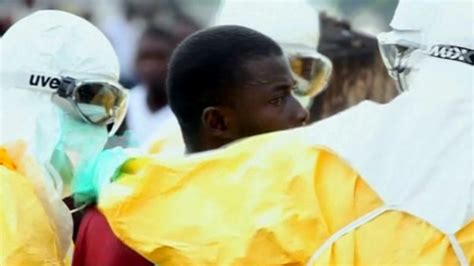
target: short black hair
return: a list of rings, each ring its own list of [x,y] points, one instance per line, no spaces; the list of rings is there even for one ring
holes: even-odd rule
[[[275,41],[261,33],[245,27],[232,25],[213,27],[199,31],[189,36],[175,49],[168,66],[167,90],[170,107],[178,119],[183,135],[185,139],[196,134],[201,125],[201,114],[206,107],[220,104],[231,88],[236,88],[242,81],[241,67],[246,61],[275,56],[283,55],[282,49]]]

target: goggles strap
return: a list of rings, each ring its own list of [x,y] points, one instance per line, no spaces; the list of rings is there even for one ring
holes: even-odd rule
[[[428,52],[429,55],[437,58],[451,60],[468,64],[469,65],[474,65],[474,50],[467,48],[458,46],[450,45],[443,45],[433,45]]]
[[[75,87],[76,87],[76,80],[70,77],[64,77],[63,79],[62,77],[61,83],[58,89],[58,95],[64,98],[68,98],[72,96],[74,92]]]
[[[52,93],[56,91],[60,87],[62,78],[48,73],[43,73],[33,72],[29,73],[21,72],[14,72],[2,71],[0,74],[2,77],[1,82],[2,86],[8,87],[12,87],[24,89],[29,89],[43,91]]]

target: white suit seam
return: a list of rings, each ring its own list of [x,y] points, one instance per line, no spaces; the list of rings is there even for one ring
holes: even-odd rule
[[[309,266],[313,265],[316,260],[320,257],[322,253],[332,245],[339,239],[346,234],[363,225],[387,211],[393,208],[392,207],[386,206],[382,206],[358,218],[352,222],[342,228],[335,233],[330,237],[318,248],[315,251],[306,265]]]
[[[467,259],[464,253],[464,252],[460,246],[458,241],[454,235],[452,234],[447,234],[447,236],[450,242],[456,256],[461,266],[469,266]]]

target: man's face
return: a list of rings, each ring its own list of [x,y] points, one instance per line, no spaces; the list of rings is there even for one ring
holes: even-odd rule
[[[136,60],[136,68],[137,74],[140,80],[147,85],[148,88],[153,88],[164,89],[164,86],[166,75],[167,64],[173,48],[173,44],[168,40],[157,38],[159,37],[144,36],[141,40],[139,44]]]
[[[239,87],[232,90],[230,99],[232,108],[237,138],[245,137],[269,132],[297,127],[304,125],[308,119],[308,113],[292,95],[292,91],[296,85],[291,73],[287,59],[283,56],[272,56],[261,59],[251,60],[244,63],[242,67],[242,82]]]

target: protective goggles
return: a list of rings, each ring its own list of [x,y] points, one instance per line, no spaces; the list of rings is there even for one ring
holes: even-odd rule
[[[314,51],[315,52],[307,52],[303,53],[299,52],[289,52],[288,55],[290,66],[294,77],[297,82],[297,86],[294,92],[295,95],[306,108],[311,104],[313,98],[318,95],[326,89],[332,74],[332,63],[327,57]]]
[[[405,40],[396,40],[390,37],[391,36],[383,33],[377,36],[379,47],[384,64],[386,67],[390,76],[397,82],[397,87],[400,92],[406,91],[407,87],[407,83],[405,77],[409,72],[410,70],[408,66],[408,59],[412,52],[423,47],[419,46],[421,45]]]
[[[57,92],[53,94],[53,101],[62,108],[71,110],[82,119],[88,123],[98,125],[104,125],[113,124],[112,128],[108,134],[113,136],[123,121],[126,114],[128,99],[127,91],[120,85],[116,83],[89,80],[87,81],[82,81],[67,77],[62,77]]]
[[[120,84],[98,80],[79,80],[68,77],[59,77],[45,73],[35,73],[15,72],[1,71],[0,86],[12,87],[20,89],[27,89],[35,91],[42,91],[52,94],[52,101],[64,110],[78,117],[88,123],[98,125],[106,125],[113,124],[109,134],[113,136],[123,121],[125,116],[128,102],[128,93]]]

